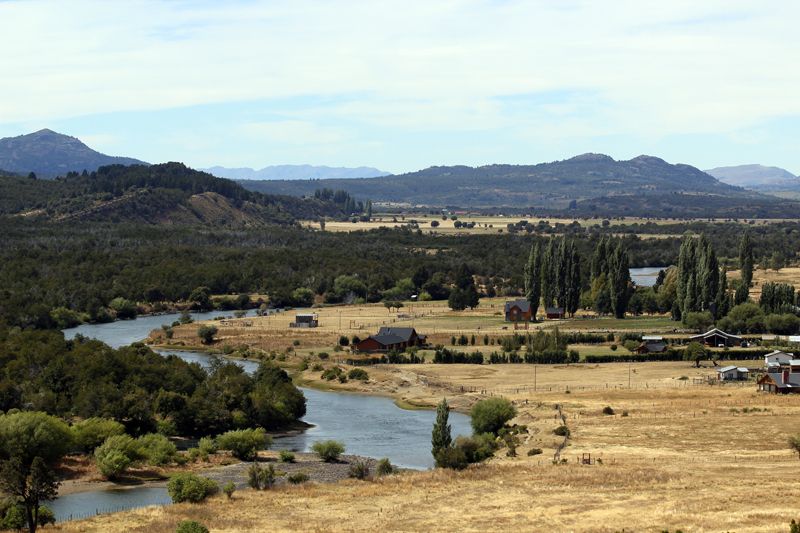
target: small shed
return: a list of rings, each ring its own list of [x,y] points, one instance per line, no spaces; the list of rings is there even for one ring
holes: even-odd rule
[[[530,301],[523,299],[514,300],[506,302],[504,308],[505,318],[505,322],[530,321],[533,317],[533,309]]]
[[[793,360],[789,362],[790,373],[800,373],[800,360]]]
[[[298,313],[295,318],[295,322],[289,324],[291,328],[313,328],[318,327],[318,315],[309,313]]]
[[[723,381],[740,381],[749,379],[749,371],[746,367],[726,366],[728,367],[721,368],[717,370],[717,379]]]
[[[565,309],[561,307],[554,307],[550,308],[546,308],[546,318],[551,319],[564,319],[566,316]]]

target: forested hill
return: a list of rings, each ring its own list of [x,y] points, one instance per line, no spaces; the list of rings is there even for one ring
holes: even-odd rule
[[[371,198],[373,202],[406,202],[414,204],[476,206],[565,206],[571,201],[605,196],[626,195],[653,195],[680,192],[691,194],[711,194],[737,198],[752,197],[755,193],[720,182],[713,177],[689,165],[672,165],[656,157],[640,156],[628,161],[617,161],[602,154],[585,154],[563,161],[533,165],[492,165],[473,168],[467,166],[433,167],[407,174],[370,178],[303,181],[280,180],[243,182],[242,185],[251,190],[274,194],[311,195],[316,188],[346,189],[354,196]]]
[[[61,221],[87,221],[128,222],[150,224],[198,224],[222,226],[289,224],[298,219],[313,219],[321,216],[341,217],[349,195],[343,191],[335,198],[340,201],[256,193],[246,190],[235,182],[191,169],[180,163],[168,163],[151,166],[137,165],[126,166],[120,165],[103,166],[91,173],[68,172],[66,177],[53,180],[43,180],[15,177],[0,177],[0,215],[22,215]]]
[[[148,164],[133,158],[108,156],[92,149],[76,138],[58,133],[48,129],[44,129],[30,134],[0,139],[0,168],[27,175],[31,171],[42,177],[54,177],[74,170],[81,171],[85,169],[90,172],[96,170],[101,166],[116,164],[128,165],[135,164]]]

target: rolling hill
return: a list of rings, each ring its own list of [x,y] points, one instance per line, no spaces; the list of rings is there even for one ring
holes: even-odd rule
[[[522,206],[565,207],[572,201],[607,196],[646,195],[668,195],[675,193],[722,196],[732,198],[750,198],[758,195],[744,189],[723,183],[692,166],[670,164],[659,158],[643,155],[627,161],[617,161],[608,156],[600,154],[585,154],[563,161],[533,165],[505,165],[432,167],[412,173],[372,178],[350,179],[332,179],[308,181],[290,180],[250,181],[241,184],[249,190],[275,194],[310,195],[318,188],[343,189],[358,197],[369,197],[374,202],[408,203],[418,205],[451,205],[480,207],[497,206]]]
[[[258,226],[272,224],[292,224],[298,219],[315,219],[321,217],[342,217],[349,195],[341,194],[336,197],[339,201],[255,193],[245,189],[235,182],[191,169],[180,163],[167,163],[152,166],[136,165],[125,166],[121,165],[102,166],[95,172],[85,175],[70,172],[67,177],[50,180],[42,180],[17,177],[0,177],[0,215],[7,215],[40,218],[62,222],[83,221],[146,224],[175,224],[221,226]]]
[[[0,139],[0,168],[25,175],[32,171],[39,177],[51,178],[72,171],[80,172],[85,169],[89,172],[95,171],[101,166],[118,164],[127,165],[135,164],[146,165],[149,164],[132,158],[108,156],[92,149],[76,138],[54,132],[48,128],[30,134]]]

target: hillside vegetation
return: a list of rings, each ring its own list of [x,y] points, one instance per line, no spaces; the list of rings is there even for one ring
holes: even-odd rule
[[[0,177],[0,214],[33,216],[60,221],[131,222],[150,224],[258,225],[271,224],[292,224],[297,218],[315,219],[321,216],[343,216],[343,204],[321,199],[280,196],[250,192],[234,182],[191,169],[180,163],[168,163],[151,166],[137,165],[115,165],[100,167],[96,172],[86,173],[69,172],[66,177],[53,180],[43,180],[15,177]]]
[[[629,161],[617,161],[602,154],[585,154],[563,161],[533,165],[491,165],[474,168],[466,166],[432,167],[412,173],[374,178],[302,181],[277,180],[248,182],[242,184],[251,190],[274,194],[311,195],[317,187],[346,189],[356,196],[366,196],[377,202],[404,202],[413,204],[479,206],[567,206],[570,201],[612,195],[661,195],[676,192],[717,195],[738,198],[752,197],[754,193],[722,183],[711,176],[689,165],[672,165],[656,157],[640,156]]]

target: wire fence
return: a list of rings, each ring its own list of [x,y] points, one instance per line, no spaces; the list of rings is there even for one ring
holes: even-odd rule
[[[162,503],[136,504],[128,505],[118,505],[110,507],[95,508],[94,510],[83,511],[79,512],[71,512],[66,516],[56,517],[56,522],[63,522],[88,518],[100,515],[135,510],[158,507],[164,507],[173,504],[170,502],[164,502]]]

